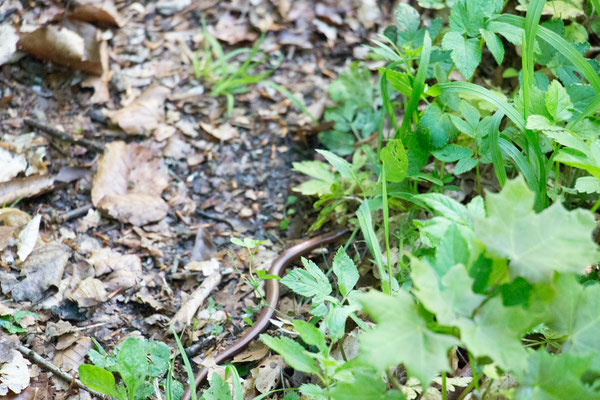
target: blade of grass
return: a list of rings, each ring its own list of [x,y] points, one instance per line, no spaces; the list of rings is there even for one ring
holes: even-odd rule
[[[191,400],[197,400],[196,386],[195,381],[195,377],[191,365],[187,356],[184,348],[178,335],[173,326],[171,326],[171,329],[177,344],[177,347],[181,355],[182,359],[184,363],[185,369],[188,379],[190,393],[191,397],[190,396]]]
[[[381,249],[376,234],[374,230],[368,201],[364,201],[356,212],[363,235],[372,255],[375,259],[375,263],[378,269],[381,281],[381,288],[384,293],[391,294],[391,281],[390,281],[383,265]]]
[[[387,82],[387,76],[389,69],[384,69],[380,81],[380,87],[382,99],[383,107],[387,114],[390,119],[390,123],[393,130],[394,128],[394,132],[398,132],[398,128],[393,105],[389,97]]]
[[[280,93],[293,103],[294,105],[309,117],[314,124],[318,124],[318,120],[314,116],[302,102],[290,91],[284,87],[275,83],[271,81],[263,81],[262,84],[272,88]]]
[[[490,128],[488,136],[489,138],[489,148],[491,153],[494,170],[501,187],[503,187],[507,179],[507,176],[499,144],[499,129],[504,113],[498,109],[492,118],[492,123],[490,124]]]
[[[429,65],[431,50],[431,40],[427,31],[425,34],[422,48],[421,55],[417,72],[412,88],[409,102],[405,109],[405,112],[402,123],[399,130],[396,134],[395,138],[404,138],[406,132],[411,122],[412,117],[417,108],[420,99],[425,87],[425,81]]]
[[[241,382],[239,374],[236,368],[232,365],[227,365],[226,370],[225,379],[227,379],[227,374],[231,372],[235,395],[234,399],[231,400],[243,400],[243,394]]]
[[[391,272],[391,255],[389,235],[389,208],[387,192],[387,179],[385,173],[385,165],[382,163],[381,171],[382,193],[383,220],[384,224],[384,228],[386,251],[387,262],[388,272],[388,279],[390,283],[392,279]]]
[[[542,26],[538,26],[537,31],[537,37],[543,40],[552,46],[571,62],[581,72],[594,88],[598,94],[600,92],[600,77],[589,63],[572,45],[559,35],[548,29]],[[515,15],[503,14],[497,18],[498,21],[508,23],[516,27],[524,28],[525,24],[525,18]]]
[[[517,169],[524,177],[526,181],[529,188],[535,192],[537,190],[538,184],[536,175],[533,169],[523,154],[512,144],[503,138],[499,138],[498,143],[501,150],[505,155],[513,161]]]
[[[526,126],[525,121],[520,113],[512,106],[498,95],[487,89],[475,84],[467,82],[448,82],[446,83],[439,83],[431,87],[427,92],[430,95],[435,97],[445,92],[453,92],[475,96],[492,104],[502,111],[521,131],[524,131]]]

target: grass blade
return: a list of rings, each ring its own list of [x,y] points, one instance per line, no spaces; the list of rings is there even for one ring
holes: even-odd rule
[[[527,183],[528,187],[532,190],[537,193],[538,184],[535,172],[523,154],[512,144],[503,138],[499,138],[498,142],[499,146],[503,153],[513,161],[515,165],[518,170],[524,177]]]
[[[191,397],[191,400],[197,400],[196,386],[195,381],[195,376],[192,368],[184,348],[178,335],[173,326],[171,326],[171,329],[177,344],[178,349],[181,355],[182,359],[184,363],[186,373],[188,377],[189,388]]]
[[[507,179],[507,176],[499,144],[499,128],[504,114],[500,109],[493,115],[488,136],[489,138],[489,148],[491,153],[494,170],[501,187],[503,187]]]
[[[506,115],[521,131],[525,131],[525,121],[519,112],[512,106],[498,95],[487,89],[475,84],[467,82],[448,82],[446,83],[439,83],[433,86],[428,90],[428,94],[435,97],[445,92],[455,92],[474,96],[486,101],[494,105]]]
[[[401,126],[395,137],[403,138],[411,122],[414,113],[417,109],[418,104],[425,87],[425,81],[429,65],[431,50],[431,40],[427,31],[424,38],[418,69],[413,85],[412,90],[408,104],[406,107],[405,112]]]
[[[302,102],[290,91],[284,87],[275,83],[271,81],[263,81],[262,84],[275,90],[279,92],[289,100],[299,109],[309,117],[314,124],[318,124],[318,120],[314,116]]]
[[[376,234],[374,230],[368,201],[364,201],[356,212],[363,235],[372,255],[374,256],[379,275],[380,275],[382,291],[387,294],[391,294],[391,283],[388,279],[388,275],[385,270],[383,265],[381,249]]]
[[[572,45],[559,35],[544,27],[538,25],[537,33],[537,37],[543,40],[552,46],[571,62],[581,72],[599,94],[600,92],[600,77],[589,63]],[[503,14],[496,19],[499,21],[508,23],[516,27],[524,28],[525,24],[525,19],[519,16],[506,14]]]
[[[522,63],[523,85],[524,118],[526,121],[529,114],[530,100],[530,90],[533,83],[534,75],[534,45],[540,18],[546,0],[534,0],[529,3],[525,20],[524,39],[522,43]]]

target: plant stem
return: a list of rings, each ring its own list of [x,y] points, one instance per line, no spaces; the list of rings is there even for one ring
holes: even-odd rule
[[[446,372],[444,372],[446,371],[442,372],[442,381],[441,386],[442,386],[441,390],[442,396],[442,400],[447,400],[447,393]]]
[[[473,379],[469,384],[461,393],[457,399],[458,400],[464,400],[464,399],[473,389],[475,385],[475,379]]]
[[[590,211],[593,213],[595,213],[595,212],[598,208],[599,206],[600,208],[600,198],[599,198],[591,209]]]

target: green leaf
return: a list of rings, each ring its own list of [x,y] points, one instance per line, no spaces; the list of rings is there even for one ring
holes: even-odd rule
[[[553,80],[550,84],[546,93],[545,100],[546,108],[555,121],[564,121],[571,118],[573,110],[573,105],[566,91],[561,84],[557,80]]]
[[[461,334],[461,339],[469,350],[477,357],[489,356],[501,367],[508,370],[521,372],[525,370],[527,365],[527,353],[521,342],[522,337],[529,328],[536,325],[536,320],[520,306],[507,307],[503,306],[500,297],[494,297],[478,309],[473,320],[461,319],[457,321]]]
[[[228,383],[223,381],[217,372],[213,372],[212,376],[209,382],[209,389],[205,390],[200,400],[232,400],[232,395]]]
[[[325,275],[313,261],[303,258],[301,259],[305,269],[296,269],[290,272],[279,281],[296,293],[306,297],[311,297],[318,296],[323,297],[328,295],[331,293],[332,289],[331,285]]]
[[[320,154],[337,170],[339,171],[344,178],[349,180],[353,180],[359,184],[360,183],[351,164],[342,158],[328,151],[324,150],[315,150]]]
[[[39,315],[33,312],[25,310],[16,310],[13,315],[13,319],[16,323],[20,323],[20,322],[23,318],[27,316],[31,316],[35,318],[36,320],[41,318],[40,317]]]
[[[412,7],[409,4],[399,3],[394,12],[395,21],[398,26],[399,30],[408,32],[414,34],[418,30],[420,23],[420,16],[418,12]]]
[[[321,142],[326,147],[330,150],[341,156],[344,156],[352,154],[354,150],[355,136],[349,132],[344,132],[336,130],[332,131],[319,132],[318,137]]]
[[[448,162],[454,162],[464,158],[470,158],[473,154],[471,149],[454,144],[448,144],[442,148],[437,150],[432,151],[432,155],[436,158],[441,161]]]
[[[338,287],[343,297],[344,297],[353,289],[359,278],[359,273],[354,263],[346,253],[343,247],[340,247],[334,258],[332,267],[333,271],[337,278]]]
[[[371,212],[368,201],[364,201],[356,212],[356,213],[363,235],[371,253],[375,259],[375,263],[377,267],[380,277],[382,289],[385,293],[391,292],[391,286],[395,282],[397,287],[397,281],[395,280],[390,281],[388,273],[384,267],[382,258],[382,254],[378,239],[374,230],[371,216]]]
[[[448,227],[443,236],[436,251],[435,265],[434,266],[440,277],[445,275],[451,267],[457,264],[462,264],[466,266],[469,264],[470,254],[468,244],[455,223]]]
[[[592,356],[591,364],[596,372],[600,372],[600,312],[600,286],[596,284],[585,286],[580,285],[572,275],[560,275],[555,284],[555,295],[553,301],[547,306],[554,316],[548,326],[558,333],[567,336],[562,350],[571,354],[581,356]]]
[[[385,147],[381,149],[380,156],[382,162],[385,167],[386,174],[384,178],[391,182],[402,182],[406,177],[408,166],[408,160],[404,146],[400,139],[388,141]]]
[[[595,193],[600,193],[600,179],[592,176],[584,176],[586,177],[581,177],[576,180],[575,187],[576,190],[581,193],[586,193],[590,194]]]
[[[130,400],[134,399],[136,393],[139,386],[141,389],[144,385],[148,376],[148,363],[146,359],[146,353],[143,348],[141,343],[141,339],[130,337],[125,340],[122,344],[118,356],[118,371],[127,389]]]
[[[432,379],[443,371],[450,371],[448,360],[448,350],[458,343],[454,337],[431,332],[427,328],[426,323],[419,314],[416,304],[410,295],[404,291],[400,291],[394,296],[386,295],[379,292],[372,291],[367,294],[363,294],[358,298],[363,307],[364,312],[370,316],[377,324],[376,328],[360,336],[360,357],[366,362],[381,371],[401,363],[405,366],[409,376],[416,377],[424,387],[428,386]]]
[[[502,64],[503,59],[505,51],[502,42],[497,35],[489,31],[484,29],[480,29],[480,32],[485,41],[486,45],[492,54],[498,65]]]
[[[353,305],[349,306],[332,306],[327,314],[324,318],[320,329],[326,329],[331,340],[335,342],[344,337],[345,333],[346,320],[352,313],[358,310],[358,306]]]
[[[443,146],[451,140],[457,135],[457,131],[448,114],[443,112],[436,101],[428,106],[419,121],[419,125],[420,129],[425,129],[429,130],[432,144],[434,148],[439,148]]]
[[[415,295],[429,311],[433,312],[441,324],[451,326],[457,326],[459,318],[470,318],[472,313],[484,300],[485,296],[473,293],[471,287],[474,281],[468,274],[463,264],[458,264],[450,268],[446,274],[442,277],[425,261],[413,259],[411,274],[415,288]]]
[[[299,320],[294,320],[293,323],[295,329],[298,333],[303,341],[307,344],[316,346],[320,351],[325,352],[327,349],[327,345],[323,333],[318,330],[315,326],[305,321]]]
[[[451,31],[461,33],[466,33],[469,37],[474,37],[478,35],[480,29],[484,27],[486,19],[492,16],[498,9],[498,2],[490,0],[460,0],[452,7],[449,22]]]
[[[584,383],[583,377],[590,362],[590,357],[580,357],[567,353],[553,355],[542,349],[532,353],[529,357],[527,373],[517,375],[517,379],[521,386],[516,390],[517,400],[553,400],[576,399],[600,399],[600,394]]]
[[[281,355],[290,366],[295,369],[302,372],[318,374],[320,372],[316,364],[316,361],[312,357],[309,352],[304,349],[300,344],[287,337],[274,338],[262,333],[259,338],[270,348]]]
[[[457,201],[445,195],[437,193],[428,193],[414,196],[415,199],[422,202],[436,214],[453,221],[464,225],[471,226],[472,222],[471,217],[466,207]]]
[[[454,175],[459,175],[467,172],[471,170],[476,167],[479,161],[478,160],[471,157],[467,157],[469,158],[464,158],[458,161],[455,166],[454,171]]]
[[[467,80],[471,78],[474,72],[481,60],[481,47],[478,39],[474,38],[467,39],[460,34],[461,33],[451,31],[451,32],[446,33],[442,41],[443,49],[451,51],[451,58],[462,74]]]
[[[533,211],[534,197],[521,176],[507,183],[499,194],[488,193],[486,199],[487,218],[476,218],[475,223],[475,232],[480,241],[486,245],[489,252],[496,256],[508,258],[510,271],[515,276],[521,276],[531,282],[550,281],[555,271],[564,272],[583,273],[586,267],[596,263],[599,258],[598,246],[592,241],[592,233],[596,226],[594,216],[587,211],[580,209],[568,211],[558,202],[538,214]]]
[[[340,382],[329,392],[333,400],[353,400],[357,399],[366,400],[401,400],[405,399],[404,395],[400,392],[395,390],[387,391],[387,386],[377,374],[362,371],[358,371],[353,374],[355,379],[351,382]]]
[[[79,377],[82,382],[91,389],[95,390],[101,393],[117,398],[118,396],[114,375],[103,368],[94,365],[82,364],[78,367]]]

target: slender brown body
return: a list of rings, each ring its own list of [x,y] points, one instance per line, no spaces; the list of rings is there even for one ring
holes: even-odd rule
[[[266,282],[266,301],[268,306],[263,307],[261,313],[252,327],[239,339],[233,344],[215,357],[215,363],[219,364],[244,350],[249,343],[268,327],[270,319],[273,315],[277,306],[279,299],[279,281],[275,279],[268,279]],[[332,232],[315,237],[302,242],[286,250],[273,262],[269,271],[270,274],[280,276],[295,259],[320,246],[334,241],[344,235],[348,230],[344,230]],[[206,377],[209,371],[206,368],[202,368],[195,376],[195,382],[197,388]],[[191,396],[189,385],[181,400],[190,400]]]

